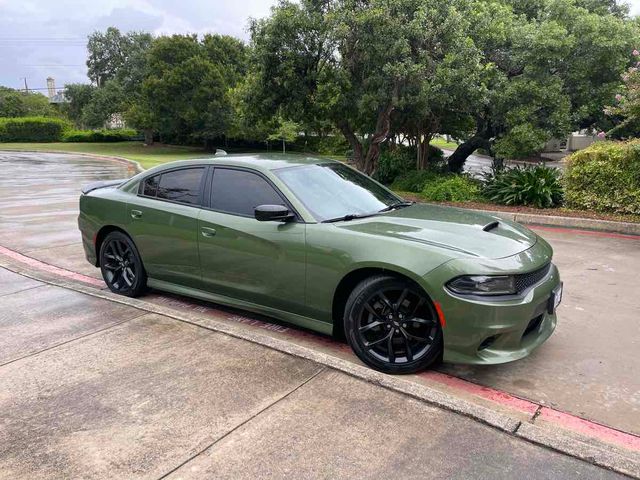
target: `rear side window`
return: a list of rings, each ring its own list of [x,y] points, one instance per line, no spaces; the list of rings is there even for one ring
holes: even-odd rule
[[[156,175],[148,178],[143,181],[140,187],[139,193],[148,197],[154,197],[166,200],[193,205],[198,205],[200,196],[202,177],[205,169],[198,167],[178,170]]]
[[[163,173],[160,177],[157,192],[157,198],[188,204],[197,205],[199,202],[201,183],[204,168],[191,168]]]
[[[216,168],[213,175],[211,209],[233,214],[253,217],[255,207],[262,205],[286,205],[275,189],[261,176],[250,172],[238,170]]]

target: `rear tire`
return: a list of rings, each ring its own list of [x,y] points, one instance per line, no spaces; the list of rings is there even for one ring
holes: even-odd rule
[[[132,240],[125,234],[119,231],[113,231],[107,235],[100,247],[100,267],[104,281],[112,292],[130,297],[136,297],[142,295],[146,289],[147,276],[138,251]]]
[[[443,349],[442,332],[436,311],[431,301],[418,286],[406,280],[384,275],[378,275],[365,280],[356,286],[347,300],[344,317],[345,334],[348,342],[356,355],[366,364],[384,373],[397,374],[409,374],[425,369],[441,358]]]

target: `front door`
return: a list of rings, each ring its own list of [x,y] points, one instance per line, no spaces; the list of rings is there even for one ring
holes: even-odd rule
[[[128,230],[140,252],[148,276],[155,279],[197,288],[201,286],[200,266],[198,256],[198,216],[200,208],[206,168],[202,167],[192,167],[172,170],[144,179],[141,183],[137,197],[128,204],[128,212],[130,219]]]
[[[203,282],[206,288],[213,292],[261,305],[299,314],[303,312],[305,300],[305,224],[296,221],[286,222],[260,222],[254,218],[254,208],[259,205],[270,204],[286,204],[285,199],[266,179],[257,173],[248,170],[216,167],[212,178],[210,208],[201,210],[199,221],[199,250]]]

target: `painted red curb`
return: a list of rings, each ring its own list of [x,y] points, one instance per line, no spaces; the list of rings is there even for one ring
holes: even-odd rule
[[[640,452],[640,437],[635,435],[620,431],[579,417],[546,407],[542,407],[538,419],[554,424],[583,435],[597,438],[608,443],[616,444],[631,450]]]
[[[517,397],[507,392],[477,384],[454,376],[431,370],[420,373],[419,377],[444,385],[455,390],[476,396],[497,404],[531,416],[532,421],[539,419],[564,429],[608,443],[618,445],[633,451],[640,452],[640,436],[625,432],[602,425],[596,422],[540,405],[534,402]],[[20,262],[40,270],[100,287],[105,287],[103,281],[69,270],[51,265],[2,246],[0,246],[0,253]],[[322,344],[336,351],[348,349],[346,345],[321,336],[302,331],[284,327],[287,334],[295,337],[309,339],[318,344]],[[226,312],[210,307],[196,307],[203,313],[214,315],[224,314]],[[260,320],[235,316],[243,323],[249,323],[255,325],[271,325]],[[197,304],[183,300],[163,302],[171,304],[176,303],[180,306],[190,308]],[[536,412],[540,413],[535,417]]]
[[[535,230],[539,230],[557,232],[568,233],[601,237],[640,241],[640,236],[637,235],[595,231],[576,229],[564,227],[541,226],[537,225],[527,225],[528,228]]]
[[[46,272],[90,284],[94,286],[105,287],[104,281],[59,267],[51,265],[2,246],[0,246],[0,253],[20,262]]]
[[[450,375],[435,371],[426,371],[419,374],[419,376],[453,388],[457,390],[466,392],[520,412],[533,416],[541,406],[530,401],[516,397],[506,392],[473,383]]]

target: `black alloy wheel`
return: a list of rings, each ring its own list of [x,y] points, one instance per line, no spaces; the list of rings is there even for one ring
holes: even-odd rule
[[[111,291],[123,295],[133,297],[139,296],[145,290],[147,277],[138,252],[132,240],[122,232],[114,231],[107,235],[102,244],[100,250],[100,265],[103,278]]]
[[[365,363],[385,373],[413,373],[427,367],[439,358],[442,352],[442,333],[437,314],[430,300],[418,286],[398,278],[386,276],[376,276],[364,281],[355,288],[347,302],[344,321],[346,337],[357,356]]]

